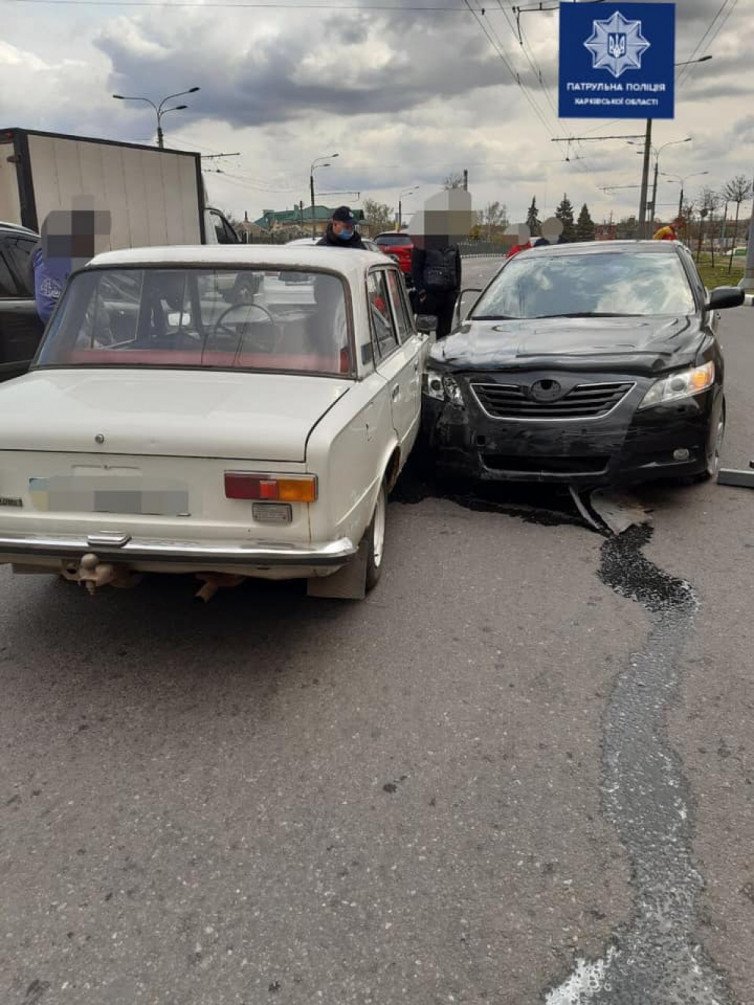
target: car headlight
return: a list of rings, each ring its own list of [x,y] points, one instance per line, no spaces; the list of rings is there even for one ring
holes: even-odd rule
[[[464,402],[459,385],[451,375],[441,375],[435,371],[429,370],[424,373],[424,393],[433,398],[443,401],[447,401],[464,408]]]
[[[679,371],[658,381],[649,388],[639,406],[640,409],[654,406],[696,395],[706,390],[714,383],[715,375],[715,363],[711,361],[700,366]]]

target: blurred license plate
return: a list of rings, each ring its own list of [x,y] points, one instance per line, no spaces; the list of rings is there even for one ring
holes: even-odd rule
[[[29,479],[29,486],[32,504],[38,511],[59,512],[81,512],[170,516],[188,516],[189,494],[184,484],[163,480],[158,483],[153,483],[139,476],[128,475],[118,476],[87,476],[73,475]]]

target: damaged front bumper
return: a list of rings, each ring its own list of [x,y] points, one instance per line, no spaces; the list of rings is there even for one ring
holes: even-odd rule
[[[637,411],[637,407],[651,381],[637,380],[633,389],[613,412],[601,418],[531,421],[494,418],[483,411],[465,385],[463,389],[464,406],[424,395],[422,405],[423,441],[440,473],[481,481],[536,482],[592,487],[641,482],[659,478],[693,476],[704,470],[715,388],[695,397]]]

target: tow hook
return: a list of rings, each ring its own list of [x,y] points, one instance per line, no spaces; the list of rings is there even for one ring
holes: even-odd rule
[[[96,554],[88,553],[81,558],[77,569],[63,569],[63,576],[68,580],[84,584],[91,596],[98,587],[108,585],[125,589],[137,586],[143,576],[134,573],[122,566],[101,562]]]

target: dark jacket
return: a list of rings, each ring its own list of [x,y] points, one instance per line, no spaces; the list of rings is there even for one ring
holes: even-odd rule
[[[424,278],[424,273],[427,256],[427,250],[414,247],[412,255],[412,278],[414,286],[420,293],[429,292],[437,295],[437,291],[427,290],[426,284]],[[460,290],[461,276],[461,257],[459,249],[456,246],[456,285],[454,290],[442,291],[439,295],[443,297],[448,296],[457,296]]]
[[[355,229],[352,237],[347,240],[343,240],[333,233],[332,222],[328,226],[324,236],[317,242],[317,245],[322,245],[345,248],[354,248],[364,250],[366,249],[359,233]]]

